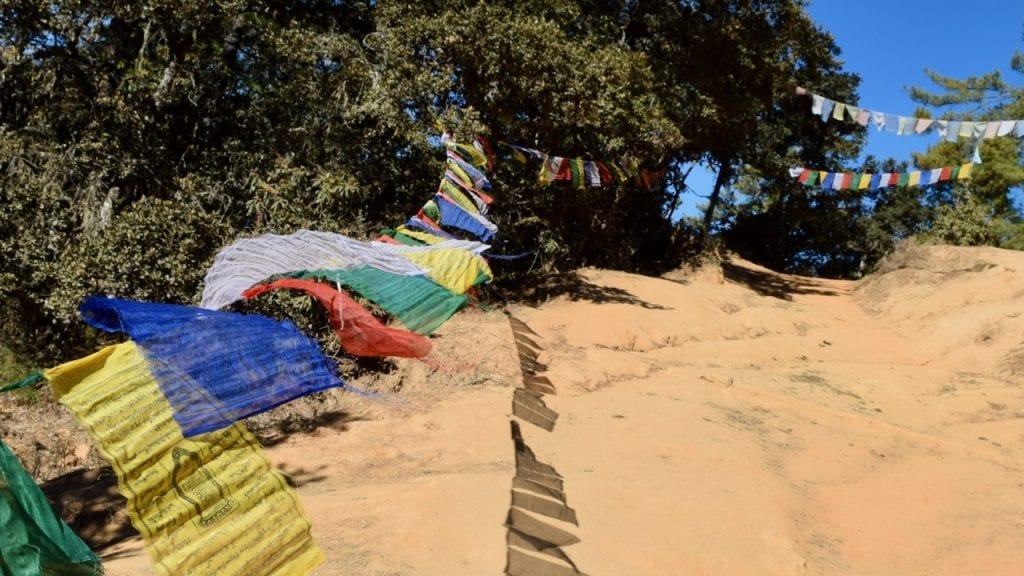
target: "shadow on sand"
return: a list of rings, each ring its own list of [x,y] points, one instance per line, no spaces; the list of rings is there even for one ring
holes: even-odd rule
[[[57,514],[94,550],[98,551],[139,536],[129,519],[126,510],[126,500],[118,491],[116,475],[110,466],[96,469],[73,471],[42,484],[41,488]],[[115,553],[111,555],[102,555],[105,561],[131,553]]]
[[[308,434],[321,429],[328,429],[338,431],[347,431],[349,423],[365,419],[343,410],[331,410],[308,416],[293,413],[289,413],[269,424],[258,424],[247,422],[253,432],[264,447],[273,447],[285,441],[291,436],[297,434]]]
[[[812,279],[806,279],[790,276],[785,276],[769,272],[765,272],[745,267],[725,260],[721,265],[724,277],[728,280],[745,286],[763,296],[772,297],[792,302],[794,294],[807,294],[833,296],[840,294],[834,290],[823,287]]]
[[[571,272],[566,274],[554,275],[546,278],[538,284],[520,295],[528,304],[536,305],[560,296],[565,296],[574,301],[583,301],[600,304],[608,303],[633,305],[648,309],[667,310],[671,308],[645,301],[625,290],[619,288],[598,285],[588,281],[580,274],[576,272]]]

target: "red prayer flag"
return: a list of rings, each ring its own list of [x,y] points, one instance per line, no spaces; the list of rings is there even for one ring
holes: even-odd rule
[[[305,292],[319,301],[328,312],[329,322],[347,352],[360,356],[390,356],[419,358],[428,355],[432,347],[431,341],[420,335],[406,331],[387,327],[349,296],[324,283],[308,280],[289,278],[285,278],[253,287],[243,292],[243,297],[249,299],[275,289],[293,289]]]
[[[555,180],[572,180],[571,165],[571,159],[562,157],[556,159],[558,163],[558,170],[555,176]]]

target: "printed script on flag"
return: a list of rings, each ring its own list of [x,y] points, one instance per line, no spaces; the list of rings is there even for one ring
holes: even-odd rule
[[[221,576],[306,574],[323,561],[323,554],[311,537],[309,523],[293,490],[287,485],[284,475],[271,467],[255,437],[241,423],[186,439],[172,415],[172,408],[160,390],[142,353],[130,340],[51,369],[45,373],[61,403],[68,407],[91,433],[99,449],[116,471],[120,490],[127,499],[129,517],[143,537],[158,573],[169,576],[181,574]]]

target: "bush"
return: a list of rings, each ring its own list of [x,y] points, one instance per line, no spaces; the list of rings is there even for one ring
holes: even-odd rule
[[[969,192],[957,193],[954,205],[941,205],[937,207],[934,222],[927,235],[929,239],[941,243],[962,246],[997,245],[998,237],[998,224],[991,216],[988,209]]]

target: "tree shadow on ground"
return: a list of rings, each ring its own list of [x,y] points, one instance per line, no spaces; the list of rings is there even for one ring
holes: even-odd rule
[[[763,296],[772,297],[792,302],[794,294],[808,294],[834,296],[839,294],[836,291],[823,287],[812,279],[805,279],[789,276],[784,277],[774,273],[760,271],[745,267],[725,260],[721,265],[724,277],[728,280],[745,286]]]
[[[328,429],[338,431],[347,431],[349,423],[366,419],[343,410],[330,410],[332,411],[319,412],[309,416],[296,413],[288,413],[266,424],[250,424],[250,428],[264,447],[271,447],[281,444],[291,436],[297,434],[309,434],[322,429]]]
[[[132,525],[126,511],[126,500],[119,492],[115,473],[109,465],[98,469],[73,471],[44,483],[41,488],[57,514],[94,550],[100,550],[138,536],[138,532]],[[134,553],[122,552],[102,557],[107,560]]]
[[[580,274],[576,272],[572,272],[565,274],[551,275],[543,278],[532,286],[521,290],[516,295],[516,299],[526,304],[537,305],[561,296],[566,296],[572,301],[583,301],[600,304],[606,303],[635,305],[648,309],[667,310],[671,308],[645,301],[623,289],[607,286],[601,286],[588,281]]]
[[[285,474],[288,484],[294,488],[298,488],[310,483],[325,481],[329,477],[321,473],[328,467],[325,465],[321,465],[314,468],[307,468],[299,466],[293,466],[286,464],[282,464],[276,467]]]

